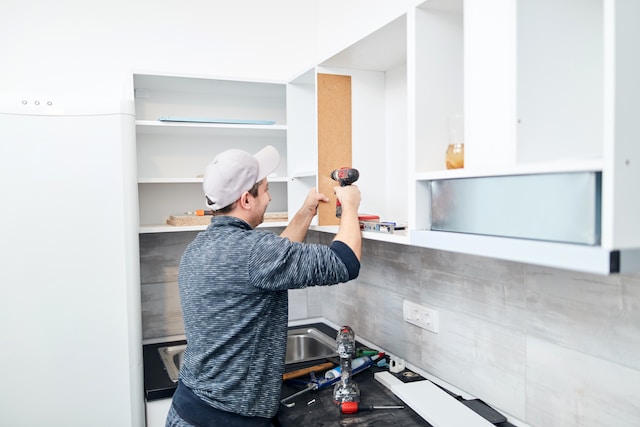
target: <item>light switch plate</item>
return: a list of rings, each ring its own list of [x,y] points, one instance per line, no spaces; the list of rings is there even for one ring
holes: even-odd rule
[[[439,320],[438,311],[406,300],[403,301],[403,317],[405,321],[437,334],[439,331]]]

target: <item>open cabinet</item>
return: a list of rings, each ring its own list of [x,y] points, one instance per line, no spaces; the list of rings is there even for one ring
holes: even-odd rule
[[[378,215],[381,220],[406,224],[408,216],[408,177],[407,160],[409,156],[407,138],[407,16],[404,14],[361,40],[331,56],[295,78],[288,84],[289,92],[300,94],[295,98],[290,94],[291,101],[288,106],[290,129],[290,147],[305,147],[306,158],[305,162],[317,172],[317,153],[324,148],[318,145],[318,75],[349,76],[351,84],[351,164],[335,164],[339,166],[350,166],[359,170],[361,178],[356,182],[362,193],[361,214]],[[404,231],[397,231],[392,234],[365,232],[365,238],[402,243],[408,243],[408,234]],[[331,232],[337,230],[336,226],[319,225],[315,229]],[[294,122],[294,117],[304,117],[304,127]],[[325,178],[326,173],[314,179],[313,186]]]
[[[205,168],[219,152],[232,148],[238,148],[254,153],[271,144],[280,152],[280,163],[277,170],[268,177],[273,200],[267,213],[288,213],[287,192],[288,181],[286,103],[286,85],[279,83],[147,74],[135,74],[134,79],[136,102],[136,136],[140,233],[203,230],[207,225],[166,225],[170,216],[183,216],[187,213],[207,209],[202,191],[202,179]],[[271,226],[286,225],[285,221],[264,223]]]
[[[634,219],[640,215],[640,202],[632,190],[640,175],[632,160],[638,159],[637,130],[630,127],[634,101],[640,93],[630,73],[640,71],[638,61],[628,41],[639,36],[629,16],[637,16],[638,6],[618,0],[557,2],[533,0],[510,2],[492,0],[484,2],[426,1],[418,5],[410,22],[410,38],[416,45],[409,49],[409,62],[415,64],[409,86],[416,89],[409,105],[411,151],[415,157],[410,214],[411,244],[535,264],[605,274],[640,269],[640,228]],[[464,110],[465,160],[463,169],[447,170],[443,158],[448,139],[445,115],[454,110]],[[465,225],[441,227],[442,218],[457,220]],[[578,239],[567,238],[568,229]]]

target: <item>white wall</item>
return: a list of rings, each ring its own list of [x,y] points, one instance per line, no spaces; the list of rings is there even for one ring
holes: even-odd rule
[[[213,0],[158,1],[142,0],[115,0],[107,2],[72,0],[50,2],[42,0],[4,0],[0,20],[0,56],[3,64],[0,71],[0,92],[38,93],[47,92],[79,93],[85,95],[129,96],[130,76],[133,71],[144,70],[205,75],[284,80],[361,37],[369,31],[403,12],[414,0],[393,1],[363,0],[344,2],[333,0],[318,2],[295,0],[260,1],[256,0],[227,1]]]
[[[122,354],[138,344],[140,319],[123,320],[132,305],[139,304],[136,295],[138,282],[130,277],[136,266],[127,265],[127,241],[135,240],[126,221],[128,167],[127,146],[119,148],[106,158],[98,154],[109,147],[95,146],[95,150],[70,150],[53,138],[28,140],[29,149],[12,150],[12,142],[0,141],[0,157],[7,166],[0,175],[3,188],[11,188],[9,200],[27,200],[30,205],[9,206],[5,197],[0,212],[2,227],[2,253],[3,271],[0,276],[0,320],[4,350],[0,354],[0,366],[11,371],[0,392],[3,424],[26,426],[137,426],[143,423],[140,361]],[[311,2],[299,0],[260,1],[184,0],[180,2],[140,0],[87,1],[3,0],[0,15],[0,94],[73,95],[90,98],[103,97],[132,98],[132,72],[146,71],[213,76],[284,80],[311,66],[402,13],[413,1],[356,0]],[[81,216],[89,226],[61,228],[59,223],[45,223],[55,231],[51,239],[42,223],[37,235],[27,221],[20,225],[12,223],[16,210],[41,209],[43,223],[51,211],[60,216],[77,194],[91,194],[86,210],[68,213]],[[72,260],[67,249],[70,241],[91,242],[92,226],[99,230],[93,246],[74,250]],[[76,164],[82,172],[68,187],[48,178],[72,174]],[[59,266],[63,274],[51,283],[42,266],[45,255],[47,266]],[[27,252],[13,250],[17,246],[24,248],[27,241],[37,246],[37,256],[27,263]],[[100,286],[108,287],[112,277],[128,283],[116,283],[117,292],[110,288],[103,296]],[[55,152],[50,161],[34,162],[34,155]],[[105,188],[109,195],[96,200],[95,188]],[[90,366],[98,353],[101,359],[114,362]],[[82,292],[94,274],[96,279],[90,291]],[[113,177],[121,167],[123,176]],[[133,285],[134,293],[125,294]],[[12,175],[8,170],[23,171]]]

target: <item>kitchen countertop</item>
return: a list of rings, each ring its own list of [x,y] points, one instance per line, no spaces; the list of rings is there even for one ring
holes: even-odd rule
[[[370,426],[395,425],[405,427],[428,427],[432,426],[399,398],[374,378],[375,372],[389,371],[387,369],[374,366],[354,376],[354,381],[358,384],[360,391],[360,405],[405,405],[404,409],[378,409],[359,412],[355,414],[342,414],[339,409],[333,402],[333,385],[317,390],[306,392],[291,401],[297,404],[290,408],[281,405],[274,421],[275,426],[285,427],[312,426],[318,427],[341,426]],[[164,367],[157,348],[173,345],[186,344],[184,340],[143,345],[145,396],[148,401],[172,397],[177,385],[169,377]],[[468,406],[480,413],[488,411],[487,419],[500,415],[479,400],[465,401],[451,393],[449,393]],[[336,330],[322,323],[312,323],[289,328],[314,327],[332,337],[336,335]],[[281,398],[286,398],[305,387],[284,382],[281,391]],[[287,365],[285,369],[287,372],[321,363],[323,360],[311,362]],[[402,374],[393,374],[399,379],[406,382],[426,379],[417,375],[407,376]],[[508,421],[494,423],[499,427],[513,427]],[[305,381],[309,376],[298,378]],[[358,342],[356,346],[363,347]],[[331,361],[338,362],[339,358]]]
[[[431,427],[432,425],[425,420],[374,378],[374,372],[387,370],[373,367],[358,374],[353,377],[360,390],[360,406],[373,405],[397,405],[406,406],[402,409],[377,409],[350,414],[342,414],[337,406],[333,401],[333,385],[317,390],[305,393],[292,400],[296,405],[290,408],[281,405],[276,417],[277,422],[274,426],[287,427],[310,426],[319,427],[342,426],[385,426],[420,427]],[[285,382],[282,387],[281,398],[286,397],[302,389],[303,387],[290,385]]]

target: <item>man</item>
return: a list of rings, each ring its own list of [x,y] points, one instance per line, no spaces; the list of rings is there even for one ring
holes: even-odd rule
[[[361,251],[361,234],[357,214],[360,202],[360,190],[355,186],[335,187],[334,191],[343,208],[339,229],[330,246],[302,243],[319,203],[329,201],[326,196],[313,189],[281,235],[254,229],[261,223],[270,200],[267,176],[275,170],[280,159],[276,148],[268,146],[254,155],[235,148],[219,154],[206,169],[203,186],[207,202],[214,213],[211,223],[186,249],[179,266],[179,285],[187,342],[179,382],[167,419],[167,426],[269,426],[278,408],[285,357],[288,321],[288,289],[343,283],[355,278],[359,274]]]

